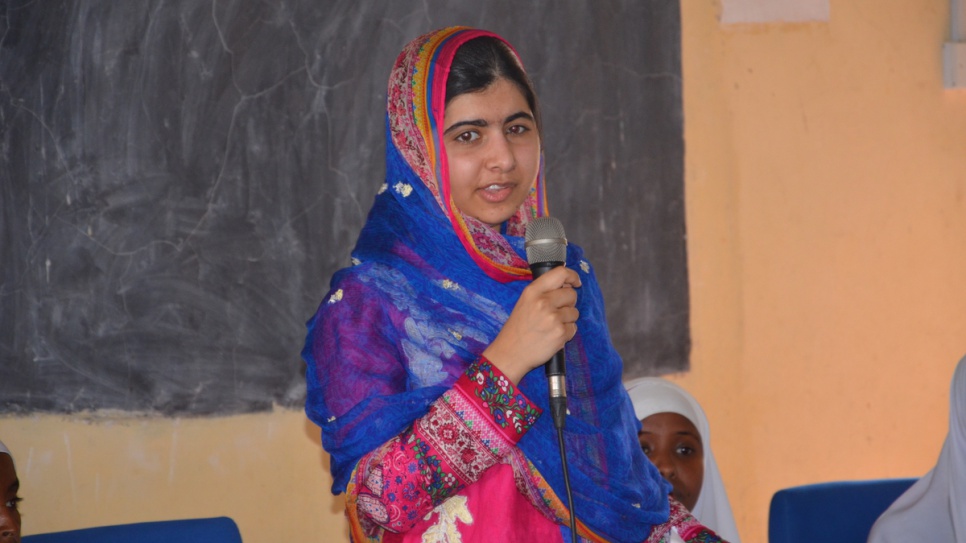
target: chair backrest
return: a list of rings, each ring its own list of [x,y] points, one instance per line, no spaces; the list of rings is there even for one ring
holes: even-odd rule
[[[880,515],[918,479],[912,478],[887,479],[829,482],[792,487],[776,492],[771,501],[769,515],[769,543],[866,543],[871,527]]]
[[[169,543],[175,541],[181,543],[242,543],[242,539],[236,523],[229,517],[215,517],[217,518],[185,519],[106,526],[34,535],[23,536],[22,543]]]

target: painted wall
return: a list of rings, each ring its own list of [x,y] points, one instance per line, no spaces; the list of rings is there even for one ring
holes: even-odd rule
[[[699,397],[711,417],[714,446],[746,542],[766,541],[768,499],[781,487],[818,481],[921,475],[933,465],[946,431],[949,379],[966,348],[966,92],[942,90],[940,49],[949,32],[947,0],[907,2],[872,0],[833,1],[828,23],[722,26],[718,21],[719,5],[711,0],[683,0],[687,204],[694,340],[692,372],[675,378]],[[328,459],[321,450],[315,428],[296,410],[212,419],[145,419],[108,413],[89,418],[50,416],[0,419],[0,436],[14,451],[23,485],[25,534],[120,522],[223,515],[235,517],[247,542],[294,541],[314,542],[347,541],[340,501],[329,496]]]
[[[246,543],[287,541],[313,543],[348,541],[341,501],[330,494],[329,457],[323,453],[316,428],[301,412],[280,410],[273,413],[222,418],[166,419],[131,418],[128,414],[101,413],[95,418],[71,418],[48,416],[0,419],[0,435],[14,455],[21,486],[24,535],[106,524],[228,515],[236,520]]]
[[[948,37],[948,0],[906,2],[870,0],[833,1],[827,23],[721,26],[712,2],[682,0],[686,154],[686,193],[694,343],[691,372],[679,380],[701,400],[711,420],[714,447],[744,536],[750,542],[765,542],[770,495],[782,487],[820,481],[922,475],[936,460],[947,429],[949,387],[954,367],[966,349],[966,92],[942,89],[941,46]]]

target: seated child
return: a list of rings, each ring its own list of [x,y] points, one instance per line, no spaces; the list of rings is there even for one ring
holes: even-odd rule
[[[633,380],[624,384],[632,400],[636,416],[642,423],[639,439],[642,449],[673,487],[671,495],[688,508],[697,520],[731,543],[741,543],[728,498],[710,446],[708,421],[701,407],[691,395],[679,386],[667,380],[647,377]]]

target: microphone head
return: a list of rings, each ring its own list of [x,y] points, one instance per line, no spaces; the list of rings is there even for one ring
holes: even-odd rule
[[[533,219],[526,225],[525,244],[528,262],[531,266],[548,262],[565,262],[567,242],[563,226],[560,221],[553,217],[546,216]]]

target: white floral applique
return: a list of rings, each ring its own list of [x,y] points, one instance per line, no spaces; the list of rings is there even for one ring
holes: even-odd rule
[[[411,193],[413,189],[411,185],[404,183],[400,181],[395,184],[393,188],[404,197],[408,197]]]
[[[590,271],[590,267],[589,263],[585,260],[581,260],[580,262],[580,266],[581,270],[585,273],[589,273]]]
[[[343,296],[343,289],[338,289],[330,296],[327,302],[329,304],[333,304],[338,302],[342,300]]]
[[[473,522],[472,515],[467,506],[467,498],[461,495],[457,495],[448,499],[434,509],[430,514],[438,512],[438,521],[423,533],[422,543],[462,543],[462,538],[457,525],[457,521],[470,526]]]
[[[449,290],[458,290],[460,286],[456,283],[448,279],[444,279],[441,284],[444,289]]]
[[[357,266],[361,264],[361,260],[355,257],[352,257],[351,260],[351,265],[353,266]]]
[[[385,192],[388,188],[388,184],[383,182],[377,192],[377,194],[381,194]]]

